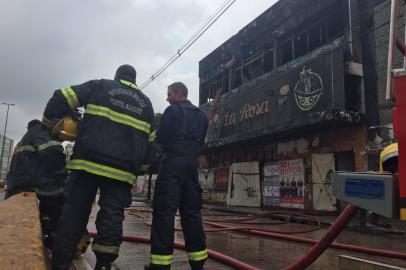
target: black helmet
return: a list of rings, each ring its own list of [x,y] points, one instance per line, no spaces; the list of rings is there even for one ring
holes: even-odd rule
[[[131,65],[125,64],[127,65],[123,65],[118,68],[115,75],[114,80],[125,80],[135,84],[136,78],[136,70]]]
[[[42,123],[40,120],[36,119],[32,120],[28,123],[28,124],[27,128],[30,129],[34,127],[34,126],[41,125]]]

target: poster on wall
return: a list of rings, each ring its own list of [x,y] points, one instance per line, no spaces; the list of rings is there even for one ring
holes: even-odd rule
[[[263,170],[264,175],[263,188],[263,197],[264,205],[276,206],[294,208],[304,208],[304,167],[302,159],[281,161],[265,163]]]
[[[227,204],[237,206],[244,206],[259,207],[261,204],[260,181],[259,172],[259,167],[258,162],[244,162],[242,163],[233,163],[231,167],[231,175],[230,180],[228,183]]]
[[[299,208],[304,208],[304,170],[303,159],[294,159],[296,160],[279,161],[280,169],[280,206],[284,207]]]
[[[268,205],[279,206],[280,202],[280,182],[279,173],[280,169],[279,166],[279,162],[270,162],[264,164],[263,171],[264,178],[263,185],[263,201],[264,205]]]
[[[214,172],[212,168],[207,169],[205,168],[203,169],[199,169],[198,172],[199,183],[203,191],[208,191],[213,189],[214,185]]]
[[[228,167],[223,167],[219,168],[215,168],[214,171],[214,189],[218,191],[221,190],[222,190],[226,191],[228,186],[229,177],[230,171],[229,173],[230,168]]]

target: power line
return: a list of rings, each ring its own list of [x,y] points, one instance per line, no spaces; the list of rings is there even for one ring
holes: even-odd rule
[[[179,49],[177,51],[167,62],[152,75],[148,80],[141,84],[140,88],[143,89],[153,81],[163,72],[170,66],[189,48],[217,21],[237,0],[226,0],[214,13],[199,29],[195,34],[193,34],[191,38]]]

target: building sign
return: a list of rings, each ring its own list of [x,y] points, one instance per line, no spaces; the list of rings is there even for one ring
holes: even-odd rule
[[[312,72],[310,68],[308,70],[305,66],[300,73],[298,82],[296,84],[294,93],[295,97],[296,103],[301,110],[306,111],[312,109],[317,103],[319,99],[323,93],[323,82],[320,76],[316,73]]]
[[[216,98],[214,102],[203,105],[202,109],[211,114],[208,133],[206,141],[209,147],[222,145],[302,127],[331,119],[326,112],[345,109],[344,88],[343,84],[344,80],[343,52],[339,39],[316,51],[280,67],[230,92]]]
[[[292,160],[264,163],[264,170],[263,193],[263,199],[264,205],[268,205],[285,207],[296,208],[304,208],[304,167],[302,159]]]

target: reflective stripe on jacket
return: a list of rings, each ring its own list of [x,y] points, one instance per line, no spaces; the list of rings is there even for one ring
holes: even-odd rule
[[[102,79],[89,81],[83,84],[57,90],[49,101],[44,112],[44,118],[52,123],[55,118],[60,118],[71,113],[78,107],[85,107],[84,117],[79,126],[79,135],[73,150],[72,161],[68,164],[68,169],[82,170],[132,184],[135,183],[135,172],[139,171],[141,164],[143,164],[148,152],[150,140],[155,136],[154,119],[154,113],[150,100],[138,88],[135,84],[127,81],[106,80]]]
[[[68,160],[67,169],[82,170],[87,171],[87,172],[103,176],[128,183],[135,186],[136,176],[128,172],[120,170],[107,166],[84,160],[73,159],[69,161]]]

